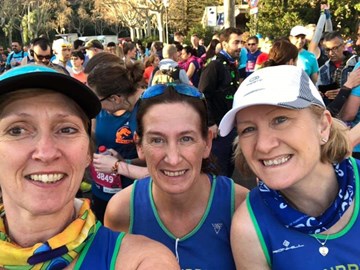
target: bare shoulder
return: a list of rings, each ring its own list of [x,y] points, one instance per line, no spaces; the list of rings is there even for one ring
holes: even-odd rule
[[[171,270],[179,270],[180,268],[175,257],[171,251],[166,247],[160,243],[143,236],[139,235],[134,235],[126,234],[122,242],[118,256],[115,269],[118,270],[131,270],[135,269],[142,270],[148,269]]]
[[[244,202],[249,191],[248,189],[238,184],[234,184],[235,194],[235,209],[237,209],[242,202]]]
[[[242,270],[250,269],[254,270],[261,269],[270,269],[268,265],[259,240],[252,221],[245,200],[237,209],[232,220],[231,231],[231,245],[233,254],[237,269],[244,269]]]
[[[130,223],[130,203],[133,185],[131,185],[114,195],[110,200],[107,206],[104,219],[104,225],[112,230],[117,231],[128,232]]]

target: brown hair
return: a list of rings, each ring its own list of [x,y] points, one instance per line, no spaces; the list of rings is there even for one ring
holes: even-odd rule
[[[283,39],[282,40],[278,40],[274,42],[271,49],[270,50],[269,54],[269,58],[263,65],[263,67],[273,66],[284,65],[288,63],[291,59],[295,61],[297,59],[298,55],[298,50],[295,45],[294,45],[287,40]]]
[[[146,59],[145,64],[145,68],[150,66],[155,62],[156,58],[158,58],[160,57],[156,54],[152,54]]]
[[[350,145],[346,133],[347,127],[339,120],[333,117],[328,140],[324,145],[321,145],[320,154],[320,161],[324,163],[337,163],[342,161],[347,155],[350,151]],[[254,176],[254,174],[246,161],[244,156],[238,143],[238,138],[237,136],[234,142],[235,150],[234,157],[235,165],[243,176]],[[317,119],[320,119],[323,115],[325,109],[314,105],[309,107],[309,108]]]
[[[114,62],[109,62],[107,63],[100,63],[89,73],[87,81],[89,86],[93,88],[97,95],[101,97],[104,97],[112,95],[122,95],[126,97],[134,94],[139,86],[143,79],[143,75],[144,69],[142,64],[138,62],[133,63],[135,64],[130,64],[126,67],[118,63]]]
[[[88,74],[99,64],[103,63],[107,63],[111,62],[113,63],[117,63],[124,66],[125,64],[123,60],[124,59],[122,59],[116,55],[112,54],[108,52],[100,52],[92,57],[88,62],[84,69],[84,71],[87,75]]]
[[[230,27],[225,29],[220,33],[220,40],[221,42],[226,41],[224,42],[229,42],[231,34],[243,35],[242,34],[244,33],[239,29],[234,27]]]
[[[141,145],[144,131],[143,119],[146,114],[149,110],[152,107],[159,104],[166,104],[183,103],[188,105],[192,107],[196,112],[199,116],[200,120],[200,128],[201,134],[203,139],[206,140],[208,135],[207,110],[205,100],[197,98],[191,97],[177,93],[173,88],[175,86],[169,85],[165,90],[163,94],[147,99],[142,99],[140,102],[137,115],[137,130],[136,132],[140,139],[135,143]],[[210,154],[209,158],[203,159],[201,171],[205,173],[212,173],[217,174],[218,170],[215,164],[214,157]]]

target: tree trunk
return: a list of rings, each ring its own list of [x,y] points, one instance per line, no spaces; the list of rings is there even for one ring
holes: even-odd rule
[[[150,17],[147,16],[146,21],[146,37],[152,36],[151,35],[151,24]]]
[[[158,12],[156,14],[157,22],[157,26],[159,33],[159,40],[162,42],[164,42],[164,37],[163,22],[162,13]]]
[[[135,29],[133,27],[129,27],[130,31],[130,37],[133,42],[135,39]]]
[[[235,0],[224,0],[224,27],[226,28],[231,27],[235,27],[236,22],[235,21]]]

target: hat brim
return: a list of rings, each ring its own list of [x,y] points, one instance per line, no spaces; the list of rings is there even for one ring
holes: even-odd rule
[[[88,117],[90,119],[94,118],[101,110],[101,104],[97,96],[83,83],[67,75],[55,72],[45,72],[31,72],[9,77],[0,81],[0,95],[23,89],[34,88],[49,89],[65,95],[76,102],[82,109]]]

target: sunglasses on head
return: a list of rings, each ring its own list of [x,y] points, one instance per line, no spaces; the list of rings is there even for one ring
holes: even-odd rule
[[[140,100],[144,100],[159,96],[165,93],[165,90],[169,88],[170,87],[178,94],[198,99],[203,101],[205,108],[206,112],[207,110],[207,106],[204,94],[201,92],[196,88],[187,84],[185,84],[179,83],[181,84],[173,83],[169,83],[165,84],[158,84],[150,87],[145,90],[142,94],[140,98]],[[206,113],[205,119],[206,123],[208,123],[208,117]]]
[[[155,97],[164,94],[165,90],[169,87],[171,87],[179,94],[183,95],[200,99],[205,99],[204,94],[194,87],[186,84],[168,83],[166,84],[158,84],[150,87],[145,90],[141,96],[140,99],[147,99]]]

